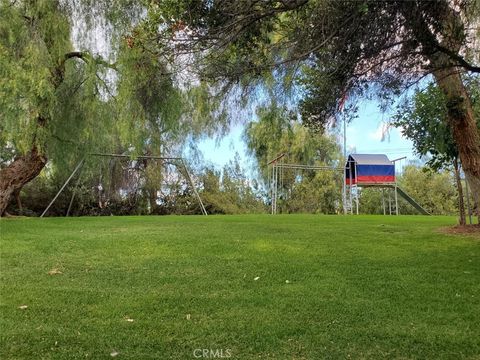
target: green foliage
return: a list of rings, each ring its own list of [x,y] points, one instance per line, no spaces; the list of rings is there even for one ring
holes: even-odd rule
[[[114,136],[116,127],[110,104],[102,99],[103,84],[101,80],[102,72],[95,61],[83,61],[79,59],[66,59],[65,55],[72,51],[70,40],[70,26],[60,4],[56,1],[27,2],[22,6],[3,0],[0,12],[0,48],[1,79],[0,110],[2,117],[0,143],[1,147],[11,144],[19,153],[25,153],[33,147],[37,147],[50,158],[57,160],[59,166],[70,164],[89,148],[104,148],[112,143],[107,138]],[[100,140],[101,133],[106,135]]]
[[[44,172],[33,181],[24,186],[20,195],[20,199],[22,207],[21,211],[17,207],[18,205],[14,200],[11,204],[8,210],[10,214],[29,216],[39,216],[44,211],[46,207],[56,194],[59,188],[62,184],[62,180],[57,177],[47,177]],[[49,216],[64,216],[70,200],[70,191],[61,193],[48,213]],[[85,199],[82,199],[82,203],[86,203]]]
[[[260,108],[257,113],[258,121],[250,123],[246,128],[244,136],[249,150],[257,162],[259,176],[265,187],[269,188],[271,167],[266,164],[284,152],[285,156],[281,161],[288,163],[320,166],[325,165],[333,166],[338,164],[340,158],[339,147],[332,136],[317,132],[302,125],[294,112],[274,103],[268,108]],[[279,173],[279,211],[288,212],[311,212],[334,213],[339,202],[341,189],[339,173],[330,172],[299,171],[283,169]]]
[[[435,169],[439,169],[446,166],[450,166],[458,156],[457,148],[452,136],[450,128],[447,124],[446,120],[447,112],[444,96],[435,84],[430,83],[424,91],[417,91],[413,97],[413,99],[402,104],[395,115],[393,125],[402,128],[402,133],[407,137],[412,140],[416,153],[422,156],[431,154],[432,158],[428,161],[428,165]]]
[[[370,187],[368,188],[362,188],[359,194],[359,210],[360,214],[366,214],[383,215],[384,213],[383,205],[385,204],[385,214],[388,215],[390,214],[390,208],[394,209],[395,204],[394,203],[393,192],[390,191],[390,189],[383,189]],[[399,213],[404,214],[402,206]]]
[[[288,193],[281,198],[277,206],[279,212],[290,213],[311,213],[334,214],[340,212],[341,194],[341,176],[337,173],[321,171],[316,171],[318,172],[305,175],[295,181]]]
[[[65,216],[74,190],[75,195],[70,214],[74,216],[115,215],[146,215],[150,214],[165,215],[170,214],[183,215],[202,214],[198,200],[182,166],[176,166],[171,163],[149,159],[140,161],[127,158],[91,157],[87,161],[79,178],[75,178],[60,195],[46,216]],[[238,156],[220,171],[212,167],[197,168],[191,175],[209,214],[227,214],[264,213],[266,209],[263,196],[256,182],[249,182]],[[20,200],[24,209],[20,210],[14,201],[8,209],[9,213],[20,215],[39,216],[64,182],[65,178],[58,173],[43,173],[22,189]]]
[[[320,128],[326,126],[337,112],[340,100],[347,91],[350,98],[360,96],[377,96],[385,106],[393,102],[400,92],[424,75],[439,67],[463,66],[468,70],[476,71],[474,39],[478,17],[478,1],[463,1],[455,5],[450,1],[387,1],[367,0],[361,1],[339,0],[281,1],[274,0],[258,1],[253,0],[239,1],[180,0],[163,2],[159,5],[168,20],[152,30],[155,35],[164,38],[180,34],[189,40],[179,44],[178,48],[193,54],[196,69],[202,77],[215,82],[218,86],[251,88],[261,84],[271,89],[277,85],[295,88],[293,99],[299,103],[304,123]],[[275,97],[280,93],[272,92]]]
[[[22,152],[29,151],[35,142],[44,149],[45,145],[44,141],[49,131],[43,127],[38,127],[37,118],[48,118],[55,109],[56,96],[54,83],[58,81],[58,75],[51,71],[63,60],[62,56],[70,50],[68,24],[59,10],[55,1],[40,1],[24,10],[18,6],[11,5],[9,1],[3,0],[0,4],[0,112],[2,116],[0,138],[0,144],[2,148],[8,143],[13,145]]]
[[[46,169],[52,185],[57,185],[57,179],[65,179],[81,157],[91,152],[169,155],[180,153],[187,142],[204,134],[213,132],[225,125],[220,112],[213,122],[212,110],[214,103],[204,82],[188,86],[181,85],[164,42],[150,37],[152,27],[158,27],[163,18],[151,2],[141,3],[128,0],[65,2],[55,0],[27,1],[14,1],[0,0],[0,157],[3,166],[35,147],[49,159]],[[104,55],[93,54],[89,48],[88,38],[92,33],[112,41],[105,44]],[[89,181],[97,176],[94,167],[84,168],[84,175]],[[74,47],[71,40],[74,25],[79,34]]]
[[[270,107],[263,107],[258,109],[257,114],[258,120],[248,124],[246,128],[244,137],[246,141],[248,149],[255,158],[260,167],[263,180],[267,179],[267,173],[266,164],[281,153],[286,153],[291,161],[309,165],[320,164],[330,164],[339,159],[339,149],[333,137],[313,131],[303,125],[299,121],[295,112],[288,109],[273,102]]]
[[[451,173],[447,172],[437,172],[412,166],[406,166],[402,175],[398,181],[400,186],[411,196],[429,212],[432,214],[445,215],[451,215],[457,213],[458,201],[454,179]]]
[[[206,168],[200,179],[203,188],[200,194],[207,210],[208,214],[235,214],[258,213],[264,213],[266,209],[264,202],[255,183],[251,184],[248,180],[244,169],[241,168],[238,153],[234,160],[225,166],[221,172],[212,168]]]
[[[413,96],[398,106],[392,122],[393,125],[402,129],[402,133],[412,141],[416,152],[419,156],[430,156],[431,158],[427,161],[427,165],[436,170],[441,168],[450,167],[454,161],[458,158],[458,150],[453,137],[450,126],[447,123],[447,110],[445,97],[436,84],[430,82],[425,89],[416,91]],[[465,82],[469,90],[473,108],[479,129],[480,129],[480,98],[479,94],[480,82],[480,77],[471,76],[467,78]]]
[[[402,175],[397,175],[397,180],[400,187],[418,203],[431,214],[436,215],[453,215],[458,213],[458,195],[455,184],[455,180],[452,173],[448,171],[434,171],[429,167],[418,167],[413,165],[409,165],[404,168]],[[383,214],[383,200],[385,204],[386,214],[389,214],[389,201],[394,212],[395,203],[393,189],[388,189],[366,188],[361,190],[360,195],[360,205],[359,209],[362,214]],[[398,197],[400,214],[419,214],[416,210],[402,198]]]
[[[119,72],[115,99],[118,109],[118,121],[126,126],[121,127],[121,139],[123,143],[135,145],[137,153],[146,150],[144,148],[157,149],[169,142],[177,141],[181,131],[185,132],[186,128],[180,128],[183,105],[182,93],[175,88],[167,66],[156,54],[146,50],[148,45],[143,38],[142,28],[137,28],[121,45],[116,66]]]

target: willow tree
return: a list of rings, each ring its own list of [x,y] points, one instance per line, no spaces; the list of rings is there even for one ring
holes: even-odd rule
[[[25,184],[36,177],[49,162],[59,166],[71,163],[89,151],[115,151],[118,147],[133,148],[136,153],[147,151],[157,153],[167,145],[173,146],[183,140],[186,133],[200,132],[203,122],[192,127],[191,121],[182,116],[185,97],[176,86],[168,60],[150,51],[148,40],[144,36],[149,25],[145,23],[137,24],[142,12],[142,7],[132,7],[130,2],[89,1],[77,2],[49,0],[0,1],[0,157],[2,161],[0,168],[0,214],[3,214],[13,193],[20,191]],[[73,23],[83,16],[83,28],[77,29],[82,41],[82,31],[98,32],[102,30],[91,24],[92,16],[103,16],[113,44],[105,43],[110,49],[108,57],[94,54],[84,44],[72,41]],[[155,41],[154,47],[157,51],[161,45]]]
[[[299,120],[296,112],[273,102],[269,107],[262,107],[257,110],[257,121],[250,122],[246,127],[244,135],[248,150],[258,164],[258,172],[263,183],[268,189],[271,173],[271,167],[267,166],[268,162],[276,158],[281,154],[285,155],[282,161],[288,163],[321,166],[338,164],[340,159],[340,149],[333,135],[328,135],[313,130],[303,125]],[[341,202],[341,179],[338,172],[309,170],[303,171],[288,169],[282,169],[279,182],[277,188],[281,199],[280,206],[281,211],[292,212],[312,212],[335,213],[335,204]]]
[[[447,100],[448,115],[446,119],[458,148],[460,158],[477,203],[480,195],[480,138],[469,97],[462,80],[463,74],[480,72],[478,47],[479,23],[479,4],[477,0],[383,0],[256,0],[234,1],[185,0],[163,2],[165,11],[169,11],[174,25],[166,30],[177,29],[188,35],[188,42],[183,35],[177,43],[177,48],[194,50],[202,54],[197,67],[206,78],[225,84],[250,84],[262,79],[292,80],[300,86],[300,105],[305,122],[322,129],[336,113],[344,96],[362,96],[373,91],[385,99],[394,97],[406,87],[431,74]]]

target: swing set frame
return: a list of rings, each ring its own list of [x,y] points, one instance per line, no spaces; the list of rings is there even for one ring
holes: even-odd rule
[[[344,170],[343,167],[330,166],[322,166],[308,165],[289,163],[284,163],[284,158],[288,153],[282,153],[267,163],[268,173],[268,183],[270,187],[271,203],[271,214],[273,215],[277,214],[278,189],[283,187],[284,174],[284,170],[293,170],[297,171],[308,170],[320,171],[337,172],[341,172]],[[273,169],[269,170],[270,165]]]
[[[185,177],[192,188],[195,195],[199,203],[203,215],[208,215],[206,209],[196,188],[184,159],[185,158],[179,157],[144,156],[137,156],[132,159],[129,155],[119,154],[97,153],[91,153],[87,156],[96,157],[125,158],[132,160],[142,160],[147,159],[154,160],[158,160],[169,163],[176,166],[179,170],[182,169],[185,173]],[[78,173],[77,181],[74,186],[68,208],[65,216],[69,216],[81,177],[81,171],[85,163],[85,157],[79,161],[74,169],[55,196],[50,202],[40,216],[42,219],[76,174]]]

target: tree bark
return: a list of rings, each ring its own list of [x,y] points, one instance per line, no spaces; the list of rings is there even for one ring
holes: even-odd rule
[[[22,189],[16,189],[18,190],[14,191],[13,196],[17,204],[17,207],[20,212],[24,211],[23,210],[23,208],[20,196],[21,190]]]
[[[22,187],[37,176],[45,166],[47,162],[46,157],[39,153],[37,148],[35,147],[25,155],[17,158],[9,165],[0,171],[0,215],[3,216],[12,196],[16,191],[20,191]]]
[[[461,75],[464,70],[458,66],[458,55],[465,41],[465,26],[459,13],[446,1],[439,2],[435,7],[433,1],[429,7],[419,7],[419,2],[409,1],[404,1],[400,10],[406,20],[406,24],[410,29],[423,48],[425,57],[429,60],[429,66],[438,86],[445,96],[447,107],[447,122],[452,130],[453,137],[458,149],[460,159],[465,173],[466,179],[470,186],[475,204],[478,209],[480,201],[480,136],[474,116],[471,102],[463,83]],[[441,37],[433,31],[427,20],[429,10],[442,25],[440,33]],[[427,11],[427,15],[423,12]]]
[[[480,202],[480,136],[474,116],[472,106],[468,95],[463,84],[459,70],[455,68],[442,68],[433,72],[436,81],[446,98],[448,113],[447,120],[452,130],[453,137],[456,143],[464,172],[471,189],[475,205],[478,209]]]
[[[148,188],[150,189],[147,189],[150,208],[149,214],[156,214],[156,211],[158,206],[157,201],[157,190],[153,188]]]
[[[460,176],[460,172],[458,159],[454,159],[454,171],[457,188],[458,193],[459,209],[459,224],[462,225],[466,225],[466,218],[464,200],[463,189]]]

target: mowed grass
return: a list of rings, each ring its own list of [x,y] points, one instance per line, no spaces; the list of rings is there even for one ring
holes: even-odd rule
[[[212,349],[208,357],[221,356],[235,359],[368,359],[383,358],[456,359],[461,358],[480,359],[480,240],[472,236],[446,235],[437,229],[456,223],[456,218],[442,217],[325,216],[303,215],[275,216],[251,216],[125,217],[22,219],[1,220],[1,359],[111,359],[113,354],[116,359],[194,359],[203,354],[195,349]]]

